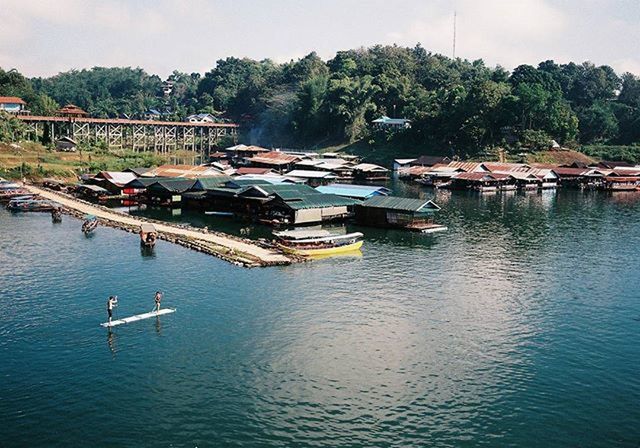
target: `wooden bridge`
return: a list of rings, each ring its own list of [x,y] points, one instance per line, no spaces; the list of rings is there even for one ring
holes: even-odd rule
[[[20,115],[16,117],[28,125],[25,138],[37,140],[46,135],[52,142],[62,137],[69,137],[79,144],[97,144],[103,142],[110,148],[129,148],[135,151],[153,151],[159,153],[168,153],[178,150],[186,150],[197,151],[207,155],[217,145],[222,137],[231,136],[236,142],[238,125],[227,123],[200,123],[145,120],[110,119]]]

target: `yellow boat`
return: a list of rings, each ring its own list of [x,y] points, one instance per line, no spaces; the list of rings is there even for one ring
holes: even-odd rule
[[[358,232],[342,235],[332,234],[325,230],[312,231],[304,230],[292,230],[294,231],[273,232],[278,239],[276,244],[285,252],[297,255],[312,257],[317,256],[327,256],[357,251],[362,247],[363,243],[362,238],[363,234]]]

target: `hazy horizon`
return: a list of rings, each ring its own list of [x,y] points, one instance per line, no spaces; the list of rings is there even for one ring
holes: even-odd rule
[[[54,75],[63,71],[101,66],[132,66],[165,77],[175,70],[204,73],[212,68],[217,60],[230,56],[286,62],[315,51],[324,59],[330,59],[337,51],[382,44],[414,47],[419,42],[427,51],[452,56],[453,16],[457,12],[456,56],[468,60],[483,59],[488,66],[502,65],[508,70],[525,63],[534,65],[551,58],[559,63],[590,61],[597,65],[610,65],[620,74],[627,71],[640,75],[640,56],[636,49],[640,31],[636,25],[640,16],[640,2],[629,0],[617,1],[615,8],[603,0],[522,0],[514,2],[503,0],[472,1],[414,0],[383,1],[379,0],[327,0],[323,2],[284,0],[257,3],[244,0],[194,0],[187,3],[178,0],[136,1],[116,0],[106,3],[78,0],[0,0],[0,67],[6,70],[14,68],[29,77]]]

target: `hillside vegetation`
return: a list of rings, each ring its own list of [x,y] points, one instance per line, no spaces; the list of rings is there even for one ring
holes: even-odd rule
[[[419,45],[413,48],[382,46],[342,51],[326,62],[313,53],[298,60],[280,64],[272,61],[230,57],[219,61],[204,75],[175,72],[164,80],[139,68],[97,68],[71,71],[47,78],[26,78],[14,70],[0,70],[0,95],[20,96],[27,100],[33,113],[50,114],[60,105],[73,102],[97,117],[140,117],[150,108],[158,109],[169,119],[183,119],[190,113],[205,112],[242,123],[246,141],[267,146],[307,148],[349,144],[361,142],[374,148],[386,145],[398,149],[398,158],[406,155],[405,150],[474,157],[489,154],[497,146],[516,153],[546,149],[551,138],[565,146],[578,147],[585,144],[594,155],[604,154],[638,160],[640,138],[640,78],[628,73],[618,74],[609,66],[596,66],[588,62],[561,64],[546,60],[536,66],[522,65],[510,72],[500,67],[488,67],[482,60],[468,61],[431,53]],[[412,119],[412,129],[398,133],[372,132],[370,120],[383,115]]]

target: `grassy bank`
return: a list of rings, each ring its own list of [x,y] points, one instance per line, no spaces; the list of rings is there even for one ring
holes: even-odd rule
[[[199,159],[197,153],[186,151],[181,151],[171,156],[160,156],[153,153],[139,153],[128,150],[117,150],[107,151],[96,148],[87,149],[75,152],[60,152],[51,150],[37,143],[29,142],[22,142],[18,144],[0,144],[0,177],[15,179],[25,177],[31,180],[38,180],[44,178],[55,178],[74,182],[83,173],[93,173],[104,170],[117,171],[133,167],[148,167],[160,165],[164,163],[193,163]]]

